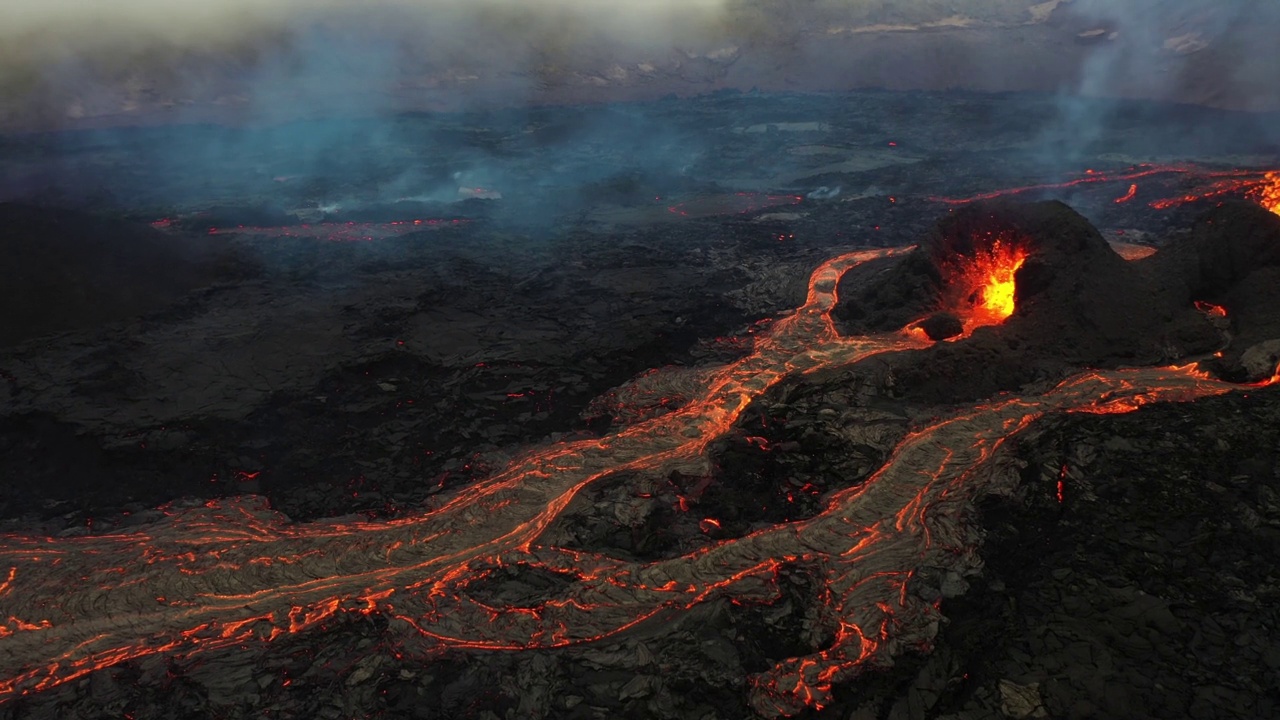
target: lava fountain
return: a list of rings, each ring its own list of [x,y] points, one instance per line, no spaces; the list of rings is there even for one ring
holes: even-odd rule
[[[1022,244],[1005,232],[991,238],[987,244],[976,249],[972,256],[960,258],[946,264],[952,276],[948,279],[948,308],[962,319],[967,334],[975,328],[999,324],[1012,315],[1015,309],[1016,284],[1014,276],[1027,260],[1028,253]]]
[[[1280,215],[1280,172],[1270,172],[1265,175],[1264,179],[1251,193],[1252,198],[1264,207],[1273,213]]]

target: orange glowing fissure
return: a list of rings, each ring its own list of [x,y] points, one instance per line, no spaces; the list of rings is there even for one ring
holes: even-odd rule
[[[0,700],[37,692],[119,663],[161,654],[192,655],[326,627],[341,614],[380,614],[425,656],[451,649],[520,650],[599,642],[714,599],[763,603],[779,598],[777,574],[785,564],[802,563],[815,574],[832,640],[807,655],[789,658],[750,678],[752,708],[764,716],[788,716],[829,703],[833,685],[910,649],[928,648],[940,618],[939,607],[906,591],[916,567],[929,566],[965,573],[978,571],[977,530],[968,520],[972,498],[1015,480],[1001,449],[1008,440],[1044,414],[1062,412],[1126,412],[1149,402],[1182,401],[1230,392],[1241,387],[1212,379],[1192,366],[1084,372],[1039,395],[1007,396],[912,430],[880,469],[859,486],[830,493],[817,516],[723,540],[678,557],[642,562],[555,546],[541,538],[582,488],[607,476],[665,477],[675,470],[709,473],[708,445],[727,434],[751,402],[786,377],[847,367],[879,354],[923,349],[931,343],[911,331],[842,338],[830,319],[841,274],[862,263],[902,255],[911,247],[850,253],[825,262],[812,275],[805,305],[758,332],[752,354],[710,372],[705,390],[682,408],[602,437],[531,449],[504,469],[410,516],[388,520],[290,524],[254,496],[212,502],[127,533],[71,538],[5,534],[0,544]],[[570,579],[567,589],[530,607],[493,607],[471,597],[468,588],[504,566],[538,567]],[[1013,274],[1024,259],[1012,243],[998,247],[968,272],[978,284],[974,315],[997,321],[1013,311]]]
[[[1280,171],[1249,169],[1225,170],[1209,170],[1190,165],[1155,165],[1145,164],[1114,172],[1087,170],[1080,176],[1059,182],[1037,184],[999,189],[965,197],[931,197],[930,200],[949,205],[964,205],[979,201],[1099,184],[1130,183],[1127,192],[1113,200],[1118,204],[1127,203],[1137,195],[1138,186],[1131,181],[1159,176],[1172,176],[1191,186],[1190,190],[1176,196],[1160,198],[1148,203],[1151,208],[1162,210],[1200,201],[1233,196],[1248,198],[1280,216]]]
[[[1196,309],[1212,317],[1225,318],[1229,315],[1226,308],[1209,302],[1196,300],[1193,304]]]

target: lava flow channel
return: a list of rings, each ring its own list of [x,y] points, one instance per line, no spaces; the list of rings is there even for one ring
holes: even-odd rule
[[[930,197],[931,201],[952,205],[966,205],[974,202],[1089,185],[1131,182],[1125,193],[1113,201],[1119,205],[1135,199],[1140,186],[1132,181],[1161,176],[1182,176],[1191,185],[1191,189],[1179,195],[1152,200],[1147,204],[1152,208],[1162,210],[1195,202],[1230,196],[1240,196],[1256,202],[1272,212],[1280,215],[1280,172],[1244,169],[1212,171],[1188,165],[1141,165],[1116,173],[1087,170],[1081,176],[1064,181],[999,189],[966,197]]]
[[[668,618],[712,598],[766,601],[777,597],[776,570],[799,561],[817,572],[833,641],[810,655],[786,660],[752,679],[752,704],[762,715],[787,715],[826,703],[833,684],[932,638],[939,610],[905,591],[914,568],[926,565],[966,572],[976,567],[976,529],[961,520],[972,496],[1011,478],[999,449],[1007,439],[1044,414],[1057,411],[1124,412],[1148,402],[1195,399],[1239,387],[1210,379],[1188,367],[1084,373],[1039,396],[1008,397],[916,430],[902,441],[883,468],[862,485],[829,495],[824,511],[809,520],[776,526],[675,558],[642,563],[539,544],[539,537],[586,484],[622,470],[666,474],[675,469],[706,469],[706,445],[727,433],[751,400],[788,375],[842,367],[879,353],[923,348],[930,343],[908,332],[842,339],[829,318],[839,277],[856,264],[907,252],[907,248],[852,253],[826,262],[813,273],[806,305],[768,329],[750,355],[715,372],[705,393],[682,409],[598,439],[559,444],[529,452],[502,471],[413,516],[386,521],[289,524],[257,498],[211,502],[134,532],[70,539],[9,535],[0,539],[0,635],[0,699],[36,692],[121,662],[163,653],[184,656],[313,629],[340,612],[380,613],[424,645],[424,652],[447,648],[512,649],[560,647],[612,637],[652,618]],[[532,607],[491,607],[469,597],[466,588],[499,566],[519,564],[550,570],[571,577],[567,590]]]

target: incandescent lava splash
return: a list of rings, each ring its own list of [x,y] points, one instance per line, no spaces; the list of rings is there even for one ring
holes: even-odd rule
[[[870,358],[896,356],[930,363],[939,344],[910,331],[919,315],[891,330],[840,335],[832,318],[843,276],[859,266],[903,256],[930,271],[945,268],[940,293],[956,299],[968,330],[1021,316],[1026,272],[1052,255],[1013,229],[964,238],[968,251],[952,256],[903,248],[856,252],[830,259],[813,271],[804,304],[793,313],[761,329],[748,356],[706,371],[704,388],[679,409],[620,428],[604,436],[532,448],[503,469],[410,516],[382,521],[291,523],[252,498],[209,503],[132,531],[83,538],[0,536],[0,623],[0,701],[38,692],[120,663],[252,647],[287,635],[315,631],[340,613],[381,615],[426,657],[452,649],[504,651],[582,646],[661,624],[712,600],[766,604],[780,597],[778,574],[783,567],[801,565],[811,572],[823,601],[817,620],[829,631],[821,644],[749,678],[750,704],[762,716],[788,716],[829,704],[834,685],[932,644],[941,615],[939,606],[908,591],[918,568],[930,567],[965,575],[979,571],[979,530],[972,525],[972,501],[984,492],[1012,488],[1018,476],[1003,448],[1009,440],[1046,414],[1063,412],[1124,413],[1151,402],[1195,400],[1247,387],[1213,379],[1194,366],[1083,371],[1034,391],[1001,395],[913,428],[867,481],[829,492],[815,517],[761,528],[673,557],[646,562],[557,546],[545,538],[578,493],[593,483],[622,477],[663,478],[674,472],[710,474],[710,448],[730,433],[748,406],[784,380],[852,367]],[[499,568],[526,568],[564,578],[562,590],[518,607],[488,605],[468,590]],[[1061,210],[1049,205],[1031,212],[1049,226],[1061,226]],[[1053,275],[1038,268],[1041,298],[1051,295]],[[961,222],[989,223],[988,215],[977,212]]]
[[[962,262],[947,263],[952,275],[947,282],[953,296],[949,306],[961,319],[967,333],[975,328],[999,324],[1012,315],[1015,309],[1016,282],[1014,276],[1027,260],[1028,253],[1023,244],[1008,235],[1002,234],[991,239],[989,243],[975,250],[972,256],[964,257]]]
[[[1264,178],[1263,182],[1253,190],[1252,197],[1265,208],[1275,214],[1280,215],[1280,172],[1268,172]]]

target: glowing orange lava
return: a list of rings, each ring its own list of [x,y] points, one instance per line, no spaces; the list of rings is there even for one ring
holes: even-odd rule
[[[1280,172],[1254,169],[1212,170],[1191,165],[1153,165],[1145,164],[1114,172],[1088,170],[1079,176],[1065,181],[1004,188],[964,197],[931,197],[930,200],[950,205],[964,205],[979,201],[1093,185],[1129,183],[1128,191],[1113,200],[1117,204],[1127,203],[1137,195],[1138,187],[1134,180],[1164,176],[1189,188],[1180,194],[1153,200],[1148,205],[1154,209],[1163,210],[1195,202],[1233,196],[1249,198],[1276,214],[1280,214]]]
[[[1224,318],[1228,317],[1228,311],[1222,306],[1207,302],[1198,300],[1193,302],[1196,309],[1204,313],[1213,317]]]
[[[803,564],[819,588],[828,641],[749,678],[751,706],[762,716],[789,716],[830,703],[834,685],[933,643],[941,618],[940,607],[908,589],[918,567],[934,567],[963,575],[979,572],[978,530],[971,521],[973,501],[983,493],[1012,489],[1019,475],[1002,451],[1007,441],[1045,414],[1065,412],[1124,413],[1146,404],[1220,395],[1243,387],[1215,380],[1191,366],[1083,372],[1042,393],[1001,397],[917,427],[902,440],[882,467],[860,484],[830,493],[817,516],[715,541],[679,556],[645,561],[558,546],[550,530],[582,489],[603,479],[634,475],[638,484],[676,472],[709,473],[708,447],[728,434],[753,401],[789,377],[848,367],[879,354],[925,349],[931,342],[910,332],[848,337],[837,333],[831,317],[841,276],[858,264],[906,253],[909,247],[851,253],[825,262],[812,274],[804,306],[759,331],[750,355],[706,371],[705,389],[681,408],[596,438],[560,442],[531,449],[491,476],[439,498],[416,514],[384,521],[333,520],[292,524],[254,497],[235,498],[186,509],[165,508],[166,519],[118,533],[68,538],[12,534],[0,536],[0,699],[38,692],[129,660],[242,648],[325,627],[340,615],[381,615],[409,650],[427,657],[449,649],[509,650],[557,648],[612,640],[646,623],[666,621],[717,598],[762,604],[780,599],[778,574],[789,565]],[[999,322],[1014,310],[1013,274],[1026,258],[1018,244],[1001,237],[960,272],[972,297],[970,320]],[[567,579],[565,589],[528,605],[497,607],[477,599],[468,589],[501,568],[543,569]],[[718,530],[718,519],[706,517],[701,524],[708,535]]]
[[[1156,253],[1157,249],[1153,247],[1113,240],[1108,240],[1110,247],[1122,258],[1127,261],[1132,261],[1141,260],[1150,257]]]
[[[1269,172],[1264,176],[1263,180],[1254,191],[1252,197],[1264,207],[1273,213],[1280,215],[1280,172]]]
[[[978,327],[999,324],[1013,314],[1016,306],[1016,273],[1026,261],[1027,253],[1020,243],[1003,234],[984,248],[977,250],[973,257],[963,259],[955,264],[951,280],[954,296],[951,309],[961,318],[967,333]]]
[[[1184,166],[1160,166],[1143,164],[1115,174],[1087,170],[1082,176],[1059,182],[1037,184],[1000,189],[965,197],[945,197],[933,196],[930,200],[950,205],[965,205],[977,201],[994,199],[1042,191],[1072,188],[1086,185],[1111,183],[1136,180],[1164,174],[1187,174],[1193,172],[1191,168]]]

